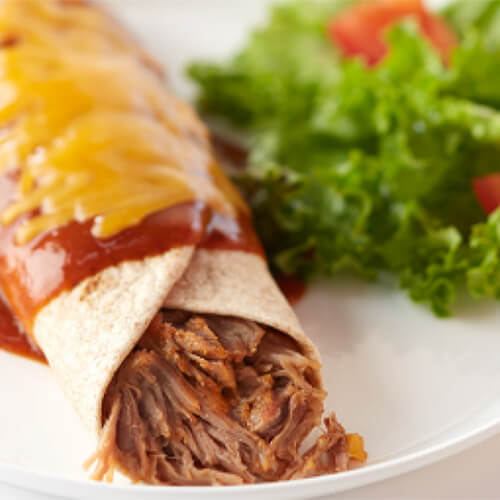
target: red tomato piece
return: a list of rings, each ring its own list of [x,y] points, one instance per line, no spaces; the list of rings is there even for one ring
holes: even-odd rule
[[[445,63],[449,62],[450,57],[453,50],[458,44],[458,39],[456,35],[442,18],[429,14],[420,19],[420,25],[423,32],[428,38],[441,55],[443,60]]]
[[[487,214],[489,214],[496,210],[500,205],[500,173],[496,173],[483,177],[474,179],[472,183],[475,194],[480,204]]]
[[[422,0],[376,0],[371,2],[363,2],[347,9],[331,20],[329,27],[329,33],[332,40],[341,50],[345,56],[360,56],[371,66],[376,64],[384,58],[388,50],[384,37],[385,31],[392,25],[406,17],[412,16],[419,23],[421,31],[429,40],[440,54],[446,63],[452,50],[457,45],[458,41],[455,35],[445,22],[440,18],[426,10]]]

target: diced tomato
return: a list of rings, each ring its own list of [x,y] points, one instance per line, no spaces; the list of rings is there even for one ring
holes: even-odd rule
[[[500,173],[496,173],[483,177],[474,179],[472,183],[475,194],[480,204],[487,214],[489,214],[496,210],[500,205]]]
[[[329,33],[332,40],[341,50],[345,56],[362,56],[370,67],[381,61],[387,53],[388,49],[384,36],[385,31],[392,25],[406,17],[412,16],[419,24],[422,32],[429,40],[440,54],[445,62],[447,62],[451,52],[458,42],[457,38],[449,26],[442,19],[428,11],[425,7],[422,0],[376,0],[369,2],[364,2],[347,9],[331,20],[329,27]]]
[[[450,57],[453,50],[458,44],[458,38],[445,21],[441,17],[429,14],[421,18],[420,23],[421,29],[441,55],[445,63],[449,62]]]

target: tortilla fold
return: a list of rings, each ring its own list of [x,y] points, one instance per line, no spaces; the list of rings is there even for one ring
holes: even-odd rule
[[[84,280],[71,290],[62,293],[41,309],[34,322],[33,335],[45,354],[66,395],[87,427],[98,437],[102,429],[101,408],[106,388],[123,361],[142,336],[151,320],[162,305],[194,312],[219,314],[253,320],[286,333],[296,340],[311,359],[319,360],[317,350],[303,331],[294,313],[269,273],[266,262],[259,256],[241,251],[195,250],[191,246],[171,250],[160,256],[146,258],[140,261],[125,262],[102,271]]]

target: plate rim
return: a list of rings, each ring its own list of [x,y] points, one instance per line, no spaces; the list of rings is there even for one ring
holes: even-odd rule
[[[0,462],[0,482],[25,490],[58,496],[66,495],[72,490],[79,493],[69,498],[89,499],[98,494],[105,493],[107,498],[116,498],[120,496],[148,498],[163,498],[170,494],[176,498],[191,498],[196,494],[204,497],[231,498],[259,494],[276,494],[276,490],[288,494],[289,498],[303,497],[303,488],[318,496],[328,493],[336,494],[389,479],[435,463],[474,446],[500,432],[500,415],[487,423],[461,435],[407,454],[401,457],[394,458],[367,465],[350,471],[310,478],[239,486],[157,486],[141,484],[133,484],[127,485],[104,483],[90,480],[67,478],[48,473],[28,470],[24,467]]]

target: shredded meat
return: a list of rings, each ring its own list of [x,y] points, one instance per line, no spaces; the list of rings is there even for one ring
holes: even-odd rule
[[[320,424],[325,394],[318,386],[316,375],[320,367],[301,353],[300,348],[290,337],[252,322],[234,318],[192,314],[181,311],[162,310],[155,318],[141,341],[119,369],[106,393],[103,404],[104,427],[99,447],[91,462],[97,461],[93,478],[110,480],[116,467],[135,480],[155,484],[198,485],[230,485],[306,477],[345,470],[349,460],[347,436],[333,415],[325,419],[323,432],[314,445],[302,455],[298,450],[309,433]]]

